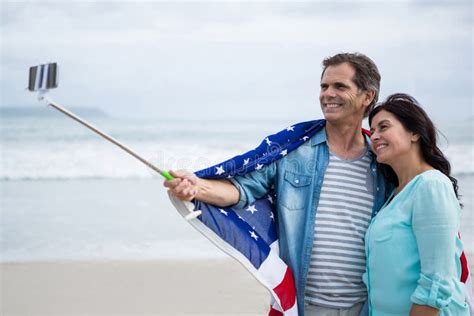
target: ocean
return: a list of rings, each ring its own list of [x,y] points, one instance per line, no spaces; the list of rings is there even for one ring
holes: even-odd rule
[[[161,177],[140,162],[72,120],[58,113],[43,115],[27,115],[13,112],[0,118],[0,208],[0,262],[91,260],[135,260],[220,258],[226,256],[192,228],[175,210],[168,199]],[[212,121],[114,118],[94,113],[84,114],[90,122],[130,147],[160,168],[197,170],[239,154],[258,145],[264,136],[278,131],[296,122],[285,120],[243,120],[229,119]],[[464,206],[462,217],[461,233],[467,252],[474,255],[474,218],[473,214],[474,170],[474,141],[470,121],[464,126],[447,126],[442,131],[446,138],[442,138],[442,148],[452,163],[453,174],[458,178]]]

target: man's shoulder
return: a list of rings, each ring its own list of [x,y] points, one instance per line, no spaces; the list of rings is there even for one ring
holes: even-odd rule
[[[277,168],[282,168],[285,170],[289,169],[304,170],[312,170],[314,167],[313,163],[320,163],[319,155],[324,148],[327,147],[326,140],[326,134],[323,128],[310,137],[302,144],[300,146],[284,157],[276,162]],[[312,165],[308,165],[309,162]]]
[[[305,145],[316,146],[322,145],[326,145],[327,138],[326,129],[325,127],[322,127],[319,131],[314,134],[305,144]]]
[[[311,149],[312,150],[317,150],[322,147],[327,145],[327,140],[325,128],[323,127],[313,135],[307,138],[305,142],[293,151],[296,151],[294,152],[303,151],[307,151],[310,147]]]

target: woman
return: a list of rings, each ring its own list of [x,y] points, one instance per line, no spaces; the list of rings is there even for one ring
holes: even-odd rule
[[[394,94],[372,111],[369,118],[372,134],[372,148],[389,182],[394,183],[395,189],[379,213],[372,221],[366,235],[367,271],[363,277],[368,289],[369,314],[375,316],[392,315],[456,315],[461,316],[469,314],[464,285],[460,280],[461,270],[459,259],[462,249],[462,245],[458,237],[460,217],[460,207],[457,180],[450,176],[450,165],[436,144],[436,132],[433,124],[414,98],[405,94]]]

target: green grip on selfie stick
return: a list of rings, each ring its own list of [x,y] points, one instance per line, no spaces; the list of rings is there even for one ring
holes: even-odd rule
[[[160,174],[167,180],[171,180],[176,179],[167,171],[161,171]]]

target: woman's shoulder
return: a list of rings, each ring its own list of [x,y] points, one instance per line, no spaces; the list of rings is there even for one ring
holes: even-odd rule
[[[424,172],[417,176],[413,184],[412,189],[413,194],[414,194],[413,198],[424,198],[426,202],[430,201],[433,203],[439,202],[439,199],[446,199],[451,201],[457,201],[456,194],[454,193],[453,184],[449,178],[439,170],[433,169]]]
[[[450,179],[444,174],[438,170],[436,169],[432,169],[422,173],[416,177],[415,186],[416,187],[420,188],[421,187],[431,187],[436,186],[452,188],[452,183]]]

